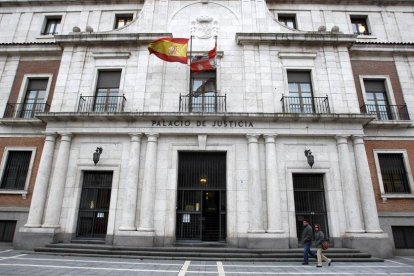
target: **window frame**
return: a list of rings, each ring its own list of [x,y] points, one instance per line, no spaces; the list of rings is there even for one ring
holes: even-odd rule
[[[375,164],[377,173],[377,177],[381,195],[380,193],[381,198],[385,201],[389,198],[414,198],[414,181],[410,165],[407,151],[404,149],[397,150],[399,149],[374,149],[373,151]],[[402,154],[404,164],[407,174],[408,185],[410,189],[410,193],[386,193],[384,186],[378,154]]]
[[[63,14],[45,14],[44,16],[44,20],[42,26],[40,35],[43,36],[52,36],[57,34],[61,34],[63,29],[63,18],[64,18]],[[59,24],[56,28],[54,33],[46,33],[46,29],[48,25],[48,21],[54,19],[60,19],[60,23]]]
[[[190,81],[189,98],[190,96],[189,101],[191,112],[213,113],[217,112],[217,96],[219,96],[218,87],[217,89],[218,80],[217,78],[218,74],[217,69],[213,69],[215,70],[201,72],[197,74],[191,73],[190,76]],[[214,95],[214,99],[215,103],[214,104],[214,109],[213,111],[209,110],[211,109],[211,104],[208,99],[202,95],[201,95],[201,110],[203,111],[193,111],[193,105],[195,104],[196,106],[200,105],[200,103],[196,103],[195,99],[197,99],[200,95],[196,95],[194,89],[194,80],[197,75],[205,73],[205,74],[212,73],[214,72],[214,89],[215,87]],[[206,77],[198,78],[199,79],[206,80],[207,83],[209,79],[206,75]]]
[[[121,29],[132,23],[135,19],[135,13],[133,12],[123,12],[121,13],[115,13],[114,17],[114,21],[113,28],[115,30]],[[122,17],[126,17],[127,16],[131,16],[131,22],[128,23],[121,27],[117,27],[118,22],[118,18]]]
[[[277,21],[284,26],[290,29],[297,30],[298,30],[298,21],[296,13],[287,13],[281,12],[283,13],[277,13]],[[279,20],[280,17],[288,18],[289,17],[293,17],[294,21],[294,28],[288,26]]]
[[[369,17],[367,14],[359,14],[351,13],[353,14],[349,14],[349,18],[351,33],[358,36],[372,36],[372,29],[370,24]],[[357,32],[356,34],[353,30],[353,27],[354,23],[352,22],[355,18],[355,20],[359,19],[363,19],[365,22],[366,27],[367,29],[365,33],[361,33]]]
[[[365,86],[365,80],[373,80],[384,81],[384,84],[389,105],[396,105],[396,101],[394,95],[393,88],[392,90],[391,80],[389,75],[359,75],[359,78],[361,90],[364,102],[364,106],[367,102],[367,94]]]
[[[2,159],[0,165],[0,181],[2,180],[9,155],[10,150],[11,151],[31,151],[31,156],[27,173],[24,189],[22,190],[6,190],[0,189],[0,194],[21,194],[23,199],[26,199],[28,193],[28,189],[32,175],[32,170],[34,165],[34,161],[36,153],[37,148],[35,147],[20,147],[6,146],[3,151],[3,154]]]

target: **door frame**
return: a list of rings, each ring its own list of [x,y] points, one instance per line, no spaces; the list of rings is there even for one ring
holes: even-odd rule
[[[112,244],[113,240],[116,230],[115,226],[116,210],[118,195],[119,182],[120,174],[120,165],[101,165],[98,167],[89,165],[80,165],[73,170],[77,170],[72,174],[76,175],[71,183],[67,183],[67,187],[72,187],[74,196],[73,195],[72,200],[67,216],[67,223],[65,228],[65,232],[71,233],[71,239],[76,237],[77,226],[79,211],[79,207],[83,183],[84,171],[112,171],[113,173],[111,193],[109,209],[107,231],[105,242],[108,244]],[[68,173],[69,176],[69,170]]]

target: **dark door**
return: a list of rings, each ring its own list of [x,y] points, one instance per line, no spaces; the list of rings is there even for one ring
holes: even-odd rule
[[[310,220],[310,225],[321,224],[321,229],[324,233],[326,238],[329,238],[329,233],[326,208],[323,178],[323,174],[293,174],[294,195],[297,231],[298,238],[300,241],[303,228],[303,220],[306,219]]]
[[[109,209],[111,193],[111,189],[113,172],[85,171],[82,189],[79,211],[77,234],[78,237],[96,238],[105,238],[107,232],[107,228]]]
[[[176,216],[176,236],[177,240],[214,241],[225,241],[226,235],[226,153],[218,152],[179,152],[179,163]]]

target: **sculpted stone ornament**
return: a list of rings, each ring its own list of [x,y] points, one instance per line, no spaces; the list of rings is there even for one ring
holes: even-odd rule
[[[201,39],[205,39],[210,38],[217,35],[218,31],[218,22],[211,17],[209,16],[198,16],[195,21],[192,21],[191,26],[191,35]]]

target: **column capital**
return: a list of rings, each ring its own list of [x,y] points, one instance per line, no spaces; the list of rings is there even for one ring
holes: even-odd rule
[[[73,135],[72,133],[59,133],[60,136],[61,134],[61,139],[62,141],[66,141],[70,142]]]
[[[362,135],[353,135],[351,136],[353,141],[354,145],[357,144],[364,144],[364,137],[366,136]]]
[[[140,142],[142,137],[142,133],[127,133],[130,135],[131,141],[132,142]]]
[[[148,142],[156,142],[159,136],[159,133],[145,133],[146,137],[147,135]]]
[[[277,134],[264,134],[263,136],[265,139],[265,143],[275,143],[275,140],[277,136]]]
[[[248,143],[257,143],[258,141],[259,136],[260,138],[260,134],[247,134],[246,136],[248,140]]]
[[[43,133],[45,134],[45,141],[55,142],[57,135],[55,132],[47,132]]]
[[[349,135],[336,135],[335,137],[337,141],[337,144],[345,144],[349,143],[347,141],[349,137]]]

